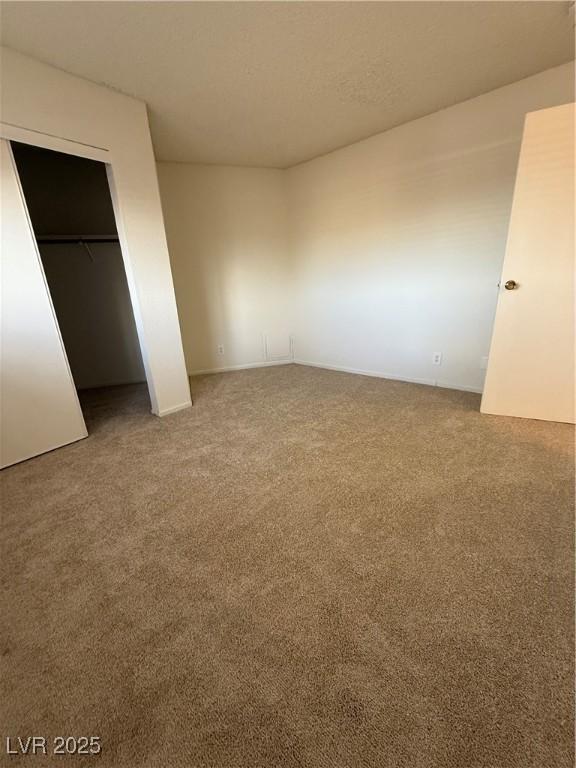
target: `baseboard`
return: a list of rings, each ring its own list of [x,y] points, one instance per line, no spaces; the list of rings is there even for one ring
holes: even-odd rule
[[[188,408],[192,406],[192,401],[187,401],[187,402],[165,409],[156,412],[152,411],[158,416],[161,417],[169,415]]]
[[[436,382],[430,379],[420,379],[405,377],[383,372],[361,369],[353,368],[345,366],[339,366],[296,359],[294,363],[300,365],[313,367],[371,377],[378,378],[382,378],[392,380],[435,386]]]
[[[471,392],[479,393],[483,390],[473,386],[459,385],[443,382],[434,379],[414,378],[396,375],[384,372],[353,368],[345,366],[339,366],[298,359],[294,359],[294,364],[348,373],[365,376],[425,385]]]
[[[441,381],[437,381],[435,385],[439,388],[443,388],[474,393],[479,394],[483,394],[483,389],[476,386],[473,386],[457,384]]]
[[[371,377],[424,385],[470,392],[481,394],[483,389],[474,386],[462,385],[431,379],[407,377],[385,372],[354,368],[346,366],[340,366],[299,359],[290,359],[278,361],[267,361],[215,368],[196,370],[188,373],[190,377],[194,376],[237,371],[241,370],[293,364]]]
[[[242,364],[238,365],[207,369],[195,370],[188,373],[189,377],[200,375],[229,372],[250,369],[292,364],[296,362],[291,359],[285,359],[287,360],[267,361]]]

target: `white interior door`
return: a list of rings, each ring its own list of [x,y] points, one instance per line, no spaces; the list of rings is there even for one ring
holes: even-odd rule
[[[515,188],[507,246],[481,410],[486,413],[574,423],[574,104],[569,104],[527,114]]]
[[[85,437],[87,432],[54,312],[49,292],[9,143],[1,139],[1,252],[2,286],[0,393],[1,427],[0,466],[4,467]]]

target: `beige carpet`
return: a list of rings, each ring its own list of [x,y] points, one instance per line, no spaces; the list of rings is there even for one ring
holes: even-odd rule
[[[85,395],[89,439],[3,471],[2,569],[6,587],[2,617],[2,736],[100,735],[104,751],[97,757],[11,757],[9,765],[117,766],[123,768],[278,768],[301,766],[313,768],[567,768],[572,765],[573,430],[566,425],[479,415],[478,395],[292,366],[193,378],[194,409],[161,419],[150,417],[143,387],[124,387]]]

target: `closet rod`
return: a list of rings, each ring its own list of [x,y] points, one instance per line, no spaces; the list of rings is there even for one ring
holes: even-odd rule
[[[41,236],[37,237],[37,243],[42,244],[91,243],[114,243],[119,242],[118,236],[112,235],[101,236],[97,235],[72,235],[68,236]]]

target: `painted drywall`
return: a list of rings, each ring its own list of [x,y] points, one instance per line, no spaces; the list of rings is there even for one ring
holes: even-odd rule
[[[523,122],[525,113],[572,100],[573,69],[567,64],[405,125],[284,172],[172,164],[159,166],[189,371],[264,363],[263,334],[267,334],[280,354],[289,332],[294,332],[297,360],[480,391],[484,374],[481,365],[488,352]],[[188,392],[156,180],[144,105],[6,50],[3,54],[3,121],[110,150],[128,244],[129,274],[138,296],[138,326],[147,348],[147,361],[165,412],[187,402]],[[434,367],[431,356],[442,352],[442,364]]]
[[[9,49],[2,48],[2,118],[5,134],[15,127],[36,132],[38,136],[57,137],[104,150],[108,153],[112,170],[114,190],[119,216],[119,232],[153,412],[163,415],[190,405],[190,394],[184,359],[152,147],[145,104],[141,102],[38,62]]]
[[[82,389],[145,381],[145,377],[122,256],[118,243],[91,243],[88,250],[77,243],[40,245],[41,257],[64,345],[76,387]],[[105,165],[95,161],[14,142],[12,147],[28,210],[36,236],[71,236],[75,235],[106,236],[117,234]]]
[[[296,359],[302,362],[475,391],[482,390],[504,252],[525,113],[572,101],[574,85],[572,64],[560,66],[287,170],[291,254],[295,284],[294,329]],[[432,364],[435,353],[441,354],[441,365]]]
[[[292,325],[292,289],[290,265],[288,261],[286,206],[283,172],[278,170],[159,163],[158,173],[185,355],[189,373],[243,367],[290,359],[290,333]]]

